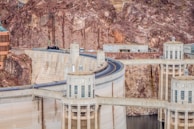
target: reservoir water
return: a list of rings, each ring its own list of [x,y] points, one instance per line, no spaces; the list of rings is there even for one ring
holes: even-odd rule
[[[157,115],[151,115],[149,116],[139,116],[127,117],[127,129],[164,129],[164,124],[158,121],[157,119]]]

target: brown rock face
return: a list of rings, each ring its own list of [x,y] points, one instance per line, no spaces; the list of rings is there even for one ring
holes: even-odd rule
[[[126,65],[125,68],[126,68],[125,73],[125,83],[126,97],[131,98],[157,98],[158,95],[159,75],[160,72],[159,65]],[[159,57],[159,53],[106,53],[106,56],[117,59],[146,59],[144,58],[152,59],[157,58]],[[150,109],[138,107],[134,107],[128,106],[127,109],[127,115],[131,116],[144,115],[155,114],[157,113],[157,109]]]
[[[193,24],[192,9],[193,11],[193,1],[189,0],[182,0],[179,2],[175,0],[135,0],[135,2],[134,3],[126,4],[122,12],[122,22],[124,22],[129,21],[125,24],[129,26],[129,29],[125,31],[127,36],[128,35],[132,35],[128,39],[130,40],[141,43],[148,43],[150,47],[161,48],[162,50],[162,43],[163,43],[168,40],[171,36],[175,36],[177,40],[179,40],[185,43],[192,42],[193,42],[194,38],[192,32],[193,34],[194,29],[189,27]]]
[[[122,32],[121,32],[117,30],[113,30],[113,37],[116,39],[114,39],[116,43],[123,43],[124,42],[124,38],[125,38]]]
[[[133,98],[157,98],[158,91],[159,73],[159,65],[128,65],[126,66],[125,81],[126,93],[126,97]],[[130,115],[139,115],[156,114],[158,110],[154,109],[147,109],[141,108],[127,107],[127,114]]]
[[[193,0],[179,0],[181,1],[173,0],[133,0],[125,1],[125,4],[120,12],[116,12],[114,6],[107,0],[73,0],[69,1],[65,0],[29,0],[26,5],[18,4],[17,0],[13,0],[11,1],[1,1],[0,4],[1,19],[3,24],[11,31],[11,40],[12,46],[25,47],[45,47],[50,44],[57,45],[64,48],[69,48],[69,44],[73,42],[77,42],[86,49],[93,49],[102,48],[103,43],[116,43],[114,42],[123,43],[134,42],[144,44],[149,44],[150,47],[162,49],[162,43],[170,39],[171,36],[175,36],[177,40],[179,40],[185,43],[194,42],[194,35],[193,37],[194,29],[194,4]],[[122,5],[122,2],[116,2],[116,4],[121,3]]]
[[[63,0],[46,0],[31,0],[25,5],[21,7],[16,7],[18,6],[16,0],[14,0],[7,3],[1,3],[1,7],[9,13],[1,19],[6,22],[6,26],[11,32],[11,41],[13,46],[26,47],[44,47],[50,44],[65,48],[69,48],[69,44],[73,42],[77,42],[83,47],[87,49],[96,49],[101,46],[102,43],[107,42],[113,42],[114,38],[109,37],[109,33],[111,33],[110,26],[113,22],[116,17],[116,13],[114,7],[106,0],[73,0],[69,1]],[[11,8],[16,9],[12,12]]]
[[[19,55],[15,55],[11,54],[13,55],[9,55],[5,62],[5,66],[4,70],[0,71],[0,87],[23,85],[30,84],[31,82],[31,75],[32,71],[31,66],[31,60],[27,55],[23,54],[18,56]]]

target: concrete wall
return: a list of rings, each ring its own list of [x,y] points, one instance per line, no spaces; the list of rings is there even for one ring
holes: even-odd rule
[[[62,105],[60,101],[52,99],[48,99],[44,98],[44,99],[39,98],[34,99],[31,97],[25,97],[21,98],[1,99],[0,102],[0,128],[7,129],[53,129],[53,128],[57,129],[61,129]],[[66,79],[67,69],[69,65],[68,61],[69,57],[68,54],[42,51],[25,51],[32,59],[32,63],[33,67],[32,68],[33,72],[32,77],[32,83],[38,83],[49,82]],[[96,95],[108,97],[125,97],[124,76],[124,68],[116,73],[105,77],[99,78],[95,81],[96,87],[95,86]],[[99,124],[101,129],[126,129],[126,116],[125,107],[115,106],[101,106],[100,109],[100,117],[99,115],[100,120]],[[77,62],[78,65],[82,63],[85,67],[96,70],[98,70],[97,64],[96,60],[86,57],[80,57]],[[66,89],[66,86],[50,87],[49,86],[48,90],[55,90]]]
[[[56,129],[60,129],[61,127],[61,108],[62,106],[59,101],[58,101],[51,99],[42,99],[44,100],[38,99],[34,99],[33,101],[32,97],[24,97],[22,98],[14,98],[8,99],[1,101],[0,108],[0,128],[3,129],[51,129],[55,128]]]
[[[103,51],[108,52],[119,52],[125,50],[125,52],[148,52],[148,45],[134,45],[120,44],[122,45],[118,44],[120,45],[116,44],[104,44],[103,47]]]
[[[41,83],[50,82],[54,81],[65,80],[68,72],[71,72],[72,68],[71,60],[69,56],[69,54],[52,52],[44,51],[38,51],[26,50],[25,53],[32,58],[32,84],[35,83]],[[75,69],[78,70],[80,66],[83,67],[83,70],[88,71],[95,70],[93,71],[100,69],[97,64],[97,60],[96,60],[92,58],[80,56],[76,61]],[[104,67],[104,66],[105,65],[101,66]]]
[[[96,88],[95,86],[96,95],[106,97],[125,97],[124,77],[124,69],[119,72],[115,74],[105,77],[97,79],[96,82]],[[102,105],[100,109],[100,129],[126,129],[126,108],[121,106],[104,106]],[[112,81],[111,81],[112,79],[116,79]]]

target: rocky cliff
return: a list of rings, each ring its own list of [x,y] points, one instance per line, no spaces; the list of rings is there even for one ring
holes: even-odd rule
[[[150,47],[158,48],[162,49],[162,43],[168,40],[171,36],[175,36],[177,40],[179,40],[185,43],[194,42],[194,36],[193,38],[194,28],[193,24],[194,18],[194,4],[193,0],[129,0],[125,0],[125,3],[118,13],[112,4],[122,4],[121,0],[117,2],[109,2],[109,0],[73,0],[69,1],[61,0],[31,0],[24,4],[15,0],[11,1],[1,1],[0,4],[1,20],[4,26],[5,26],[11,31],[11,40],[12,46],[25,47],[46,47],[47,45],[54,44],[64,48],[68,48],[71,42],[77,42],[86,49],[95,49],[102,48],[103,43],[130,43],[130,42],[142,44],[149,44]]]
[[[126,68],[125,78],[126,78],[125,82],[126,92],[126,96],[128,97],[135,98],[157,98],[158,93],[159,77],[159,65],[127,65]],[[152,114],[156,114],[158,110],[154,109],[146,109],[142,108],[128,107],[127,110],[128,115],[140,115],[145,114],[143,115]]]
[[[157,98],[158,94],[159,80],[159,76],[160,70],[159,65],[126,65],[125,68],[126,69],[125,74],[125,83],[126,97],[133,98]],[[146,59],[144,58],[150,59],[154,59],[159,58],[160,54],[158,53],[106,53],[106,56],[111,57],[117,59]],[[157,109],[152,109],[137,107],[139,108],[135,107],[128,106],[127,109],[127,115],[132,116],[142,115],[155,114],[157,113]]]
[[[31,84],[31,75],[32,71],[31,66],[31,60],[27,55],[23,54],[20,55],[10,54],[6,60],[5,59],[5,63],[4,70],[1,70],[0,73],[0,87],[15,86]]]

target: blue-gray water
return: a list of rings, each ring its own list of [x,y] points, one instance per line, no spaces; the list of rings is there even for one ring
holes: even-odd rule
[[[139,116],[131,117],[127,117],[127,129],[164,129],[164,125],[160,122],[157,120],[157,115],[152,115],[148,116]]]

